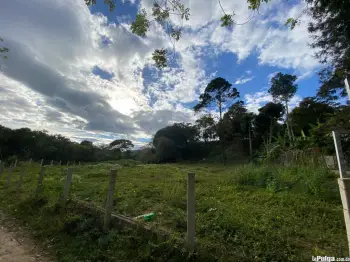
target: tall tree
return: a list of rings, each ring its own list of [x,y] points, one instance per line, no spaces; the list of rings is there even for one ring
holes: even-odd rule
[[[270,119],[270,130],[268,142],[271,143],[272,141],[273,132],[273,128],[276,122],[281,119],[284,114],[284,107],[281,103],[277,103],[269,102],[259,109],[259,111],[260,113],[265,115],[266,116]]]
[[[239,97],[239,93],[237,89],[233,87],[231,83],[224,79],[220,77],[212,80],[207,86],[202,94],[200,95],[198,104],[194,106],[194,111],[197,112],[204,108],[212,108],[217,106],[219,113],[220,120],[222,120],[222,113],[227,101],[229,100],[233,101],[235,99]]]
[[[286,122],[288,134],[290,142],[294,141],[293,140],[293,137],[292,132],[289,121],[289,111],[288,104],[291,99],[295,94],[298,88],[297,84],[295,84],[296,79],[298,78],[294,75],[287,74],[283,74],[279,71],[271,80],[271,86],[269,90],[268,91],[272,96],[275,101],[282,102],[284,103],[286,110]]]
[[[350,1],[344,0],[320,1],[312,0],[307,1],[312,3],[309,12],[313,18],[308,28],[313,37],[313,41],[311,45],[316,50],[316,57],[323,63],[330,65],[325,71],[321,72],[322,76],[321,79],[323,84],[321,90],[323,94],[329,92],[331,93],[338,89],[344,90],[344,78],[350,76]]]
[[[219,132],[218,131],[221,144],[223,161],[225,165],[226,160],[225,151],[225,147],[223,141],[223,136],[219,133],[224,134],[219,130],[223,130],[222,115],[223,110],[227,105],[228,100],[235,101],[233,100],[239,97],[239,93],[237,89],[233,87],[231,83],[224,79],[220,77],[212,80],[207,86],[202,94],[200,95],[198,104],[194,106],[194,111],[197,112],[204,108],[210,108],[212,109],[217,108],[219,111],[219,118],[220,118],[218,126]]]

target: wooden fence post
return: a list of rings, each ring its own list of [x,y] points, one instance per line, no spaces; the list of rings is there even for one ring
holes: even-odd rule
[[[72,180],[72,176],[73,170],[72,168],[68,168],[67,171],[66,181],[65,184],[63,194],[61,198],[61,207],[65,207],[67,199],[68,199],[70,187]]]
[[[43,180],[43,178],[45,174],[45,167],[43,166],[41,166],[41,169],[39,174],[37,186],[35,194],[35,198],[37,198],[38,197],[42,190]]]
[[[343,207],[344,219],[346,227],[348,242],[349,252],[350,250],[350,178],[346,172],[346,167],[342,149],[342,147],[339,133],[337,131],[333,131],[332,134],[333,135],[336,152],[338,163],[340,177],[338,180],[339,188]]]
[[[69,161],[67,161],[67,166],[69,166]]]
[[[22,182],[23,182],[23,178],[25,173],[25,170],[24,166],[22,166],[20,172],[20,177],[17,184],[17,191],[18,193],[21,188]]]
[[[17,161],[19,160],[16,159],[14,164],[14,168],[18,167],[17,166]]]
[[[53,166],[53,160],[51,160],[50,166]]]
[[[116,180],[117,170],[114,169],[110,171],[110,176],[108,189],[106,205],[105,212],[103,229],[105,232],[108,231],[110,225],[111,217],[113,206],[113,204],[115,189]]]
[[[42,159],[40,165],[41,166],[43,166],[44,160],[45,159]]]
[[[10,186],[12,173],[13,165],[11,164],[9,168],[8,176],[7,177],[7,181],[5,187],[8,188]]]
[[[195,238],[195,229],[196,225],[195,210],[195,173],[188,173],[187,194],[187,242],[189,250],[194,252],[196,243]]]

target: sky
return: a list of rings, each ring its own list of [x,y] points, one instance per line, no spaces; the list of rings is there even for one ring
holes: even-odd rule
[[[88,140],[99,143],[108,143],[116,139],[130,139],[138,148],[148,142],[157,130],[175,122],[193,122],[200,116],[191,110],[208,83],[215,77],[223,77],[236,87],[248,110],[254,112],[272,99],[268,92],[270,78],[278,72],[298,75],[299,90],[290,103],[293,108],[303,97],[314,96],[319,85],[317,72],[321,67],[314,55],[315,51],[308,45],[311,41],[307,28],[309,17],[303,16],[300,24],[293,31],[284,25],[287,17],[297,17],[305,7],[303,1],[291,1],[275,0],[262,6],[259,13],[249,10],[246,2],[241,0],[220,0],[227,13],[235,13],[234,22],[246,24],[226,28],[220,27],[220,19],[223,13],[216,0],[187,0],[182,1],[190,10],[190,21],[182,21],[176,16],[171,16],[172,24],[183,27],[183,35],[176,44],[168,68],[161,70],[156,68],[152,59],[152,52],[158,48],[174,48],[164,28],[152,21],[147,37],[140,37],[131,33],[130,25],[140,9],[151,10],[154,0],[117,0],[116,9],[111,13],[102,0],[98,0],[95,6],[87,7],[83,0],[3,0],[0,9],[0,37],[4,39],[3,45],[9,48],[8,59],[0,59],[0,124],[12,128],[28,127],[37,130],[43,130],[64,135],[75,141]]]

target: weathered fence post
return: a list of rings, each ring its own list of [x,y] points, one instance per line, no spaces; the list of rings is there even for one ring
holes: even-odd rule
[[[111,217],[113,206],[113,204],[115,189],[116,180],[117,170],[114,169],[110,171],[110,176],[108,189],[106,205],[105,212],[103,229],[104,231],[108,231],[110,225]]]
[[[61,166],[62,161],[60,159],[59,165]]]
[[[22,182],[23,182],[23,178],[25,173],[25,169],[24,166],[22,166],[20,172],[20,177],[17,184],[17,188],[16,190],[18,193],[21,188]]]
[[[70,187],[72,180],[72,176],[73,170],[72,168],[68,168],[67,171],[66,181],[65,184],[63,194],[61,198],[61,207],[65,207],[67,199],[68,199]]]
[[[42,159],[40,165],[41,166],[43,166],[44,160],[45,159]]]
[[[67,166],[69,166],[69,161],[67,161]]]
[[[50,166],[53,166],[53,160],[51,160]]]
[[[5,187],[8,188],[11,182],[11,179],[13,166],[12,163],[9,168],[8,176],[7,177],[7,181]]]
[[[43,166],[41,166],[41,169],[39,174],[37,186],[35,194],[35,198],[37,198],[38,197],[42,190],[43,180],[43,178],[45,174],[45,167]]]
[[[19,160],[16,159],[14,164],[14,168],[18,167],[17,166],[17,161]]]
[[[195,227],[196,222],[195,213],[195,173],[188,173],[187,190],[187,241],[188,247],[190,251],[194,251],[195,249]]]
[[[336,152],[338,163],[340,177],[338,180],[339,188],[343,207],[344,219],[346,227],[348,242],[349,252],[350,250],[350,178],[346,172],[346,167],[342,149],[342,147],[339,133],[337,131],[333,131],[332,133],[333,135]]]

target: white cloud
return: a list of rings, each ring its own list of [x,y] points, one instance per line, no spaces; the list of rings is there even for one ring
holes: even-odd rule
[[[236,80],[234,84],[237,85],[244,84],[254,79],[256,77],[254,76],[250,77],[246,77],[246,78],[241,77]]]
[[[223,13],[216,0],[208,0],[204,5],[202,0],[185,0],[185,4],[191,8],[191,20],[183,22],[176,17],[172,18],[175,23],[184,26],[184,33],[182,39],[176,43],[176,52],[173,66],[161,72],[154,70],[151,54],[155,48],[165,47],[173,48],[162,26],[152,24],[147,38],[140,38],[130,32],[130,16],[119,17],[118,24],[110,23],[104,15],[92,15],[82,0],[34,0],[30,1],[10,0],[0,10],[1,37],[5,39],[5,44],[10,48],[9,59],[1,62],[0,83],[1,123],[11,127],[27,126],[36,129],[43,129],[64,134],[74,139],[88,137],[105,141],[119,137],[127,137],[136,142],[140,138],[148,138],[157,130],[174,121],[194,122],[195,116],[191,109],[184,107],[181,103],[190,103],[197,99],[211,78],[215,77],[216,72],[206,72],[207,63],[214,63],[217,56],[224,52],[235,52],[240,62],[253,54],[257,55],[260,63],[285,68],[298,68],[299,76],[312,71],[317,65],[307,44],[306,24],[291,31],[282,26],[285,17],[295,13],[301,8],[301,4],[285,12],[277,0],[272,5],[263,5],[259,15],[243,26],[236,26],[232,29],[222,28],[219,21]],[[245,1],[235,0],[221,0],[222,4],[227,12],[236,11],[235,22],[245,22],[252,14]],[[258,93],[246,96],[247,104],[254,110],[270,98]],[[95,65],[115,76],[110,81],[102,79],[90,72]],[[253,79],[251,70],[247,70],[246,75],[236,80],[236,84],[243,84]],[[153,0],[142,0],[138,8],[152,8]],[[111,43],[103,46],[101,36]],[[266,15],[273,9],[272,15]],[[147,68],[150,75],[144,73]],[[271,21],[278,25],[272,26]],[[134,0],[129,3],[136,4]]]
[[[265,105],[266,103],[270,102],[274,101],[273,100],[272,96],[268,93],[266,89],[251,94],[246,94],[244,97],[246,101],[245,107],[246,107],[248,111],[255,113],[259,113],[258,109]],[[299,104],[302,99],[299,95],[296,95],[289,101],[288,106],[290,110],[297,106]]]

